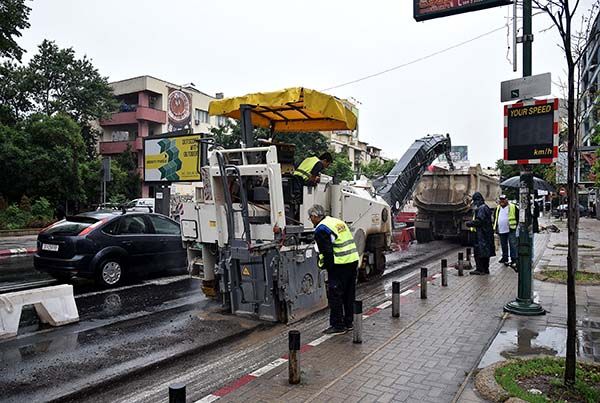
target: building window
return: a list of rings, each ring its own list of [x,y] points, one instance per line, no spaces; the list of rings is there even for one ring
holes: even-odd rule
[[[199,109],[195,109],[195,117],[194,115],[195,124],[198,125],[201,123],[205,123],[208,124],[209,122],[209,116],[207,111]]]
[[[224,116],[215,116],[214,119],[214,124],[216,127],[220,127],[225,125],[226,123],[226,117]]]

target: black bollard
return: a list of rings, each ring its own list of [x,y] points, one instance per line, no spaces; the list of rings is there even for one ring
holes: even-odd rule
[[[464,272],[463,271],[464,269],[463,254],[464,253],[460,252],[458,254],[458,260],[457,264],[458,274],[460,276],[464,276]]]
[[[447,261],[446,259],[442,259],[441,262],[441,282],[443,287],[445,287],[448,285],[447,282]]]
[[[186,403],[186,385],[182,383],[176,383],[169,386],[169,403]]]
[[[397,318],[400,316],[400,282],[396,281],[395,281],[393,282],[392,283],[392,317]]]
[[[472,248],[468,247],[466,249],[466,260],[469,261],[471,260],[471,249]]]
[[[289,384],[296,384],[300,383],[299,353],[300,349],[300,332],[296,330],[293,330],[288,332],[289,344],[289,359],[288,363],[289,371]]]
[[[426,268],[421,268],[421,272],[420,285],[421,283],[420,291],[420,295],[421,299],[427,299],[427,281],[428,273],[427,275],[428,269]]]
[[[363,308],[362,301],[355,300],[353,305],[354,311],[354,317],[353,322],[354,320],[353,327],[354,325],[353,334],[353,343],[359,344],[362,343],[363,324],[362,322]]]

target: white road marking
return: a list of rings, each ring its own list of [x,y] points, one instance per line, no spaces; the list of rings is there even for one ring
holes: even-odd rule
[[[410,294],[414,292],[414,290],[410,289],[405,291],[401,293],[400,292],[400,296],[405,296]]]
[[[392,302],[388,300],[381,304],[376,307],[380,309],[382,310],[385,309],[390,306],[391,306]]]
[[[210,394],[195,402],[196,403],[210,403],[219,399],[220,399],[220,397],[212,394]]]
[[[333,337],[333,335],[324,335],[316,339],[309,343],[307,344],[314,347]]]
[[[273,369],[287,362],[288,362],[288,360],[284,358],[280,358],[260,368],[249,374],[249,375],[257,377],[259,377],[267,373]]]

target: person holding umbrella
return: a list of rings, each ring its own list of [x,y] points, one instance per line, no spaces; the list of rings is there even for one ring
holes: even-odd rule
[[[476,239],[474,245],[474,256],[476,265],[476,269],[470,272],[471,275],[485,275],[489,274],[489,266],[490,258],[495,255],[494,232],[492,222],[492,214],[491,210],[485,203],[483,196],[479,192],[475,192],[472,197],[473,207],[474,205],[473,219],[465,224],[470,228],[470,230],[476,233]]]

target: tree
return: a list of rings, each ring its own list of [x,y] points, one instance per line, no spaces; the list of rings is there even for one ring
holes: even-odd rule
[[[340,153],[335,153],[332,164],[324,171],[324,173],[333,177],[336,182],[344,180],[349,181],[353,180],[354,172],[351,163],[347,155]]]
[[[11,126],[15,126],[20,119],[24,118],[24,115],[30,111],[32,106],[31,102],[28,96],[29,90],[27,84],[25,68],[9,61],[0,64],[0,123]]]
[[[0,3],[0,57],[14,58],[20,61],[24,50],[17,43],[15,38],[21,37],[21,30],[28,28],[30,25],[28,21],[31,9],[25,5],[25,0],[2,0]]]
[[[29,63],[26,69],[25,77],[28,85],[29,97],[33,106],[33,111],[45,114],[49,116],[59,112],[67,114],[82,127],[82,134],[85,142],[88,155],[92,156],[95,149],[97,138],[97,133],[90,125],[90,121],[104,117],[117,108],[118,104],[114,97],[106,77],[102,77],[89,59],[85,56],[81,59],[76,58],[73,48],[60,49],[53,41],[44,40],[38,47],[38,52]]]
[[[388,160],[383,162],[377,159],[372,159],[368,164],[362,165],[361,169],[361,173],[368,178],[371,179],[377,178],[377,177],[388,174],[394,167],[397,161],[395,160]]]
[[[311,156],[318,156],[328,150],[328,141],[326,137],[319,132],[287,132],[283,133],[275,133],[272,140],[295,145],[294,163],[297,164],[301,163],[304,158]],[[214,137],[216,144],[221,146],[226,149],[240,148],[241,132],[241,127],[239,121],[230,121],[224,125],[211,129],[211,132]],[[268,130],[261,128],[255,128],[253,132],[255,144],[261,139],[269,139],[271,136]]]
[[[578,80],[576,84],[577,69],[581,60],[590,44],[594,43],[600,33],[598,30],[592,31],[593,25],[598,16],[598,2],[594,3],[589,13],[581,18],[581,27],[578,33],[574,27],[576,14],[580,4],[579,0],[572,3],[568,0],[532,0],[535,7],[545,13],[552,21],[554,27],[559,33],[561,40],[560,46],[564,52],[567,70],[567,135],[568,157],[568,181],[567,185],[568,201],[568,244],[567,267],[567,332],[565,374],[565,385],[571,387],[575,384],[576,362],[576,347],[577,333],[575,274],[578,263],[578,199],[577,194],[576,167],[578,145],[577,140],[580,118],[578,114]]]
[[[36,184],[31,189],[31,197],[45,197],[54,203],[62,203],[72,201],[78,201],[82,194],[82,185],[80,171],[80,165],[84,159],[85,150],[79,127],[71,118],[63,114],[58,114],[54,116],[34,115],[27,120],[24,128],[29,143],[28,150],[26,175],[28,184]]]

